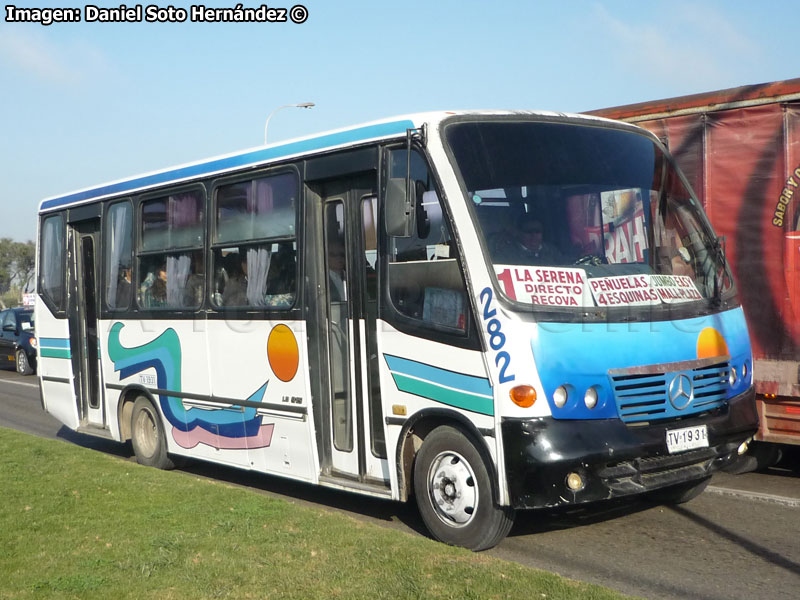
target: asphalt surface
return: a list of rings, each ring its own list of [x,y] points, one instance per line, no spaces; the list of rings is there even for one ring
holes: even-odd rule
[[[738,475],[716,474],[706,492],[691,502],[677,507],[658,506],[641,499],[596,508],[571,511],[520,512],[509,536],[487,554],[645,598],[677,600],[797,599],[800,593],[800,452],[769,472]],[[415,507],[344,493],[277,478],[192,461],[180,470],[193,476],[212,477],[301,504],[342,512],[348,515],[419,535],[427,535]],[[130,444],[120,444],[71,432],[41,410],[36,378],[20,376],[11,371],[0,371],[0,426],[107,452],[133,461]]]

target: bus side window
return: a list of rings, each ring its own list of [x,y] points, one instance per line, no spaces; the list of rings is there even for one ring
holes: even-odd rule
[[[203,238],[204,224],[204,197],[201,191],[190,191],[141,202],[141,239],[139,261],[138,303],[142,309],[165,308],[197,308],[202,304],[204,284]]]
[[[105,261],[106,269],[106,303],[109,308],[116,309],[127,309],[130,304],[132,285],[131,275],[132,259],[132,210],[129,201],[124,201],[110,206],[106,214],[106,257]]]
[[[281,173],[219,186],[215,192],[215,233],[212,242],[212,253],[214,268],[212,299],[216,307],[261,307],[275,309],[287,309],[293,306],[296,298],[297,274],[296,213],[299,188],[295,173]]]
[[[416,219],[411,238],[389,237],[388,279],[391,302],[398,312],[429,325],[441,326],[462,331],[466,330],[466,314],[467,306],[464,280],[459,266],[449,225],[424,158],[418,152],[411,152],[411,180],[416,189],[417,204]],[[407,150],[403,149],[389,152],[388,177],[405,178]]]
[[[40,275],[39,288],[41,293],[49,302],[56,311],[64,310],[64,266],[65,262],[64,221],[63,216],[59,214],[47,217],[42,222],[41,244],[39,266]]]

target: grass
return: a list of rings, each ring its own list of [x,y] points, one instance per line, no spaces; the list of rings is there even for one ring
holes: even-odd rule
[[[161,599],[242,598],[332,599],[337,598],[441,598],[610,599],[623,597],[612,591],[444,545],[420,537],[362,522],[347,516],[296,505],[248,490],[175,472],[158,471],[91,450],[0,428],[0,599],[53,598],[157,598]]]

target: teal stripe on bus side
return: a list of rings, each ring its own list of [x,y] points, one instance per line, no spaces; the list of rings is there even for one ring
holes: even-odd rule
[[[410,378],[401,374],[393,373],[392,375],[399,390],[405,392],[426,398],[450,406],[490,416],[494,414],[493,399],[469,394],[439,386],[433,383]]]
[[[41,357],[46,358],[52,358],[71,359],[71,351],[67,349],[40,348],[40,353]]]

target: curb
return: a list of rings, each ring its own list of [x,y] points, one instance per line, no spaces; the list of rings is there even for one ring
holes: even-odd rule
[[[800,508],[800,499],[763,493],[732,489],[715,486],[708,486],[704,491],[722,495],[735,497],[781,505],[793,508]]]

